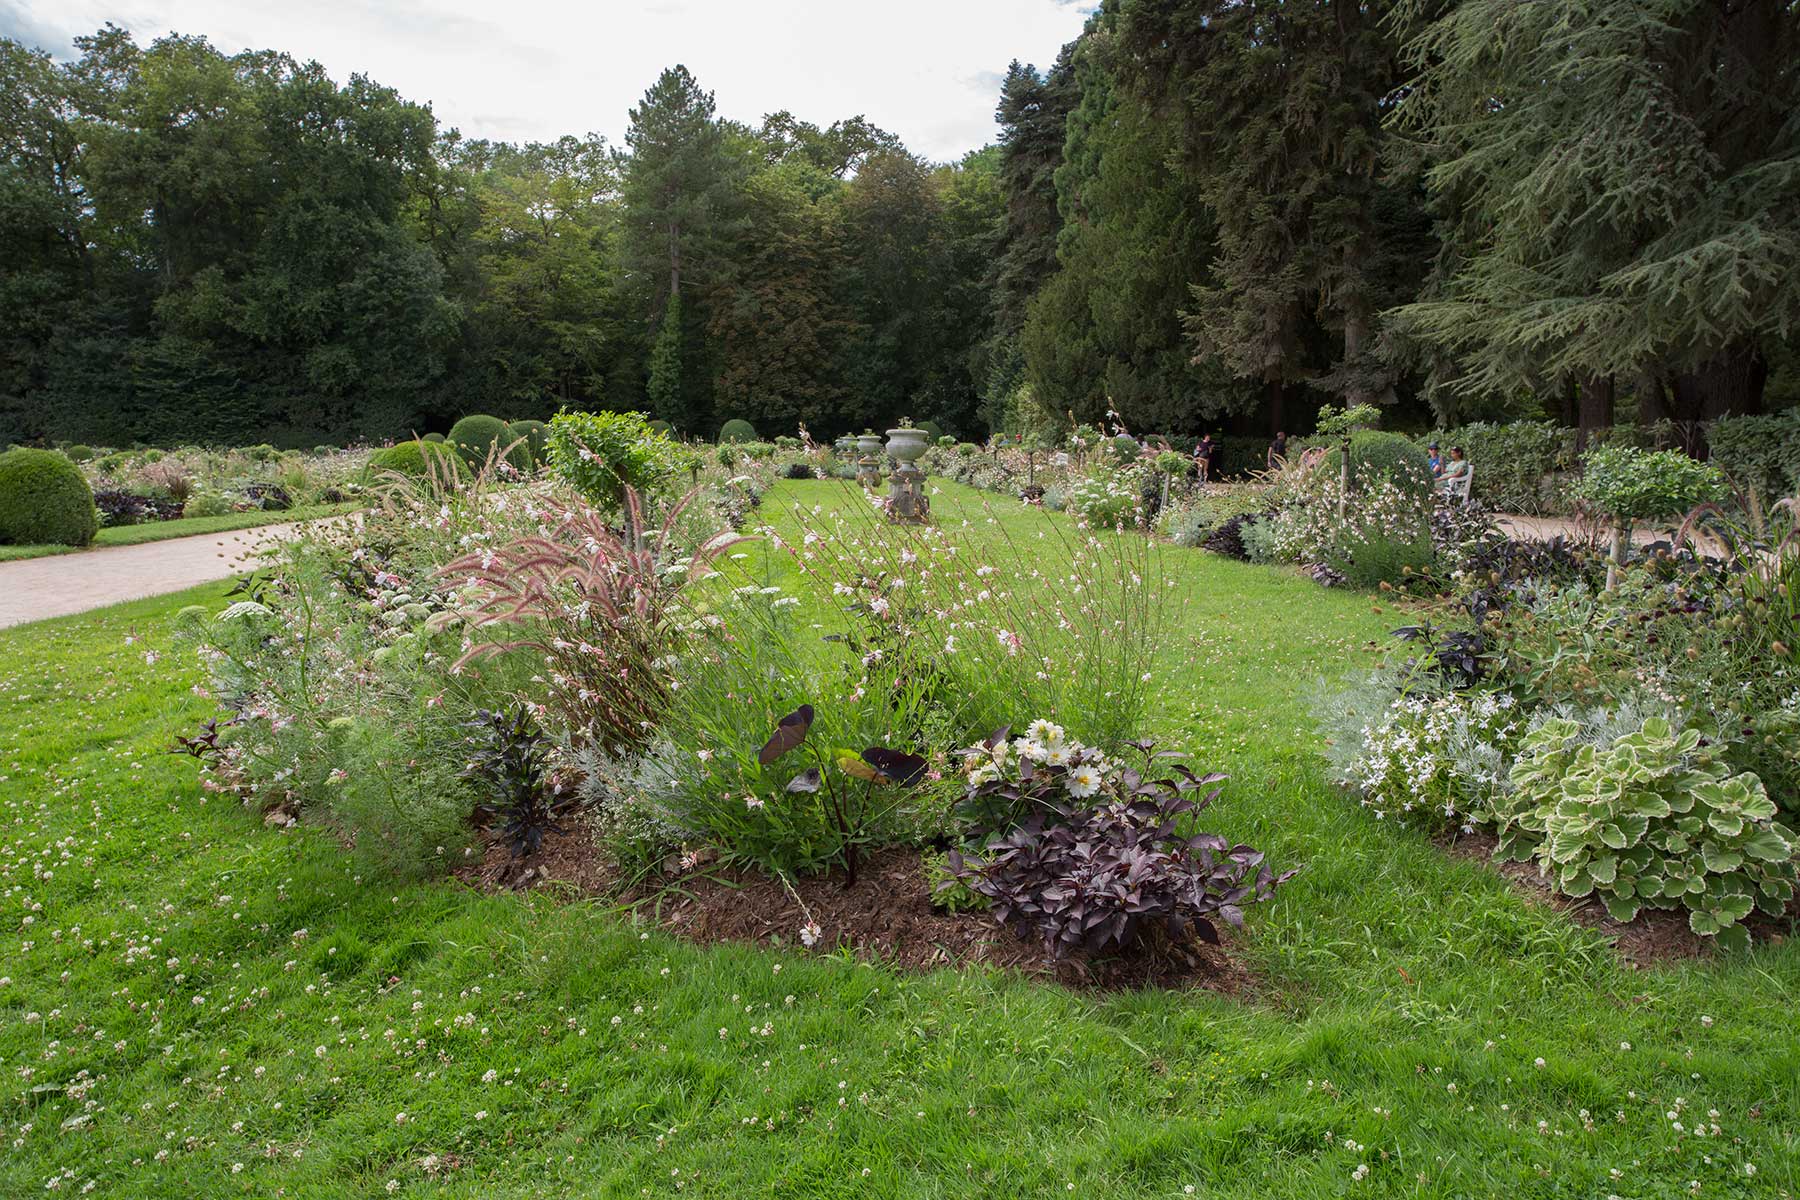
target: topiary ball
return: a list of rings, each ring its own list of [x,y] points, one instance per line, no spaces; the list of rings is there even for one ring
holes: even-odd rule
[[[89,461],[95,457],[95,451],[89,446],[82,444],[72,444],[65,449],[64,453],[72,461],[78,463]]]
[[[1382,478],[1391,479],[1405,491],[1427,497],[1434,486],[1427,455],[1415,442],[1401,434],[1375,430],[1364,430],[1353,434],[1351,442],[1351,476],[1353,489],[1364,490]],[[1322,460],[1319,470],[1329,478],[1338,478],[1342,468],[1342,448],[1336,445]]]
[[[937,445],[945,435],[938,424],[931,420],[927,420],[918,423],[916,427],[924,431],[926,435],[927,445]]]
[[[673,437],[673,426],[667,421],[659,419],[653,419],[648,424],[648,428],[652,431],[661,434],[666,437]]]
[[[725,422],[720,431],[718,441],[722,444],[756,442],[758,438],[755,428],[747,421],[740,419],[732,419]]]
[[[19,447],[0,456],[0,543],[85,546],[91,543],[97,531],[97,518],[92,490],[73,460],[63,454]]]
[[[506,423],[498,418],[486,415],[470,415],[458,420],[449,431],[448,441],[469,466],[478,469],[485,466],[494,448],[506,446],[510,440]]]
[[[510,423],[508,427],[508,437],[513,440],[523,439],[522,443],[509,458],[515,465],[527,470],[534,469],[543,464],[548,428],[545,422],[529,419]]]
[[[447,445],[414,440],[399,443],[392,447],[374,452],[368,462],[369,472],[392,471],[412,477],[423,477],[428,474],[431,466],[435,464],[439,477],[466,473],[462,459],[451,452]]]
[[[444,435],[440,433],[433,432],[423,435],[422,441],[430,443],[439,444],[445,443],[446,439]]]

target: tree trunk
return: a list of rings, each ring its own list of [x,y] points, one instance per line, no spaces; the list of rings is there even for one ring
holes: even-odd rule
[[[1733,344],[1694,368],[1675,377],[1674,386],[1678,421],[1708,421],[1722,416],[1756,414],[1763,411],[1763,395],[1768,373],[1767,363],[1755,345],[1746,341]]]
[[[1577,452],[1584,452],[1592,432],[1612,426],[1614,419],[1615,381],[1612,375],[1588,377],[1580,383],[1578,399]]]
[[[680,228],[677,222],[671,221],[669,225],[669,250],[670,298],[679,296],[681,271],[679,248],[679,238]]]
[[[1269,421],[1268,435],[1272,436],[1285,430],[1285,388],[1280,376],[1278,368],[1271,366],[1265,370],[1264,380],[1265,394],[1265,406],[1267,410]]]
[[[1574,375],[1564,375],[1561,380],[1561,386],[1558,396],[1558,423],[1565,428],[1579,426],[1578,391],[1579,386]],[[1578,448],[1581,439],[1578,434]]]

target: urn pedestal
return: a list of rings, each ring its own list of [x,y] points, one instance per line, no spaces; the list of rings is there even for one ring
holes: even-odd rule
[[[923,524],[929,517],[929,501],[924,488],[925,474],[916,466],[916,462],[927,450],[927,436],[923,430],[908,427],[888,430],[887,452],[897,463],[890,480],[887,510],[890,519],[902,523]]]
[[[879,436],[869,432],[856,438],[856,448],[860,456],[857,463],[857,482],[870,489],[878,488],[881,483],[881,469],[880,456],[882,449],[882,442]]]

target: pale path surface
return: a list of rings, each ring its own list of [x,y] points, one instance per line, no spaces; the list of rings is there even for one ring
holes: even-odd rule
[[[255,566],[254,552],[293,533],[305,523],[288,523],[222,533],[209,534],[11,562],[0,562],[0,628],[77,613],[125,601],[173,592],[246,572]]]

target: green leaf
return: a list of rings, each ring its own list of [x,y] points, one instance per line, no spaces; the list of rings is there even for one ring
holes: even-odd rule
[[[1742,925],[1735,924],[1720,929],[1715,938],[1716,943],[1723,952],[1736,953],[1748,950],[1751,940],[1748,932]]]
[[[1690,929],[1696,934],[1703,936],[1715,936],[1723,926],[1711,913],[1703,910],[1694,910],[1689,913],[1689,921]]]
[[[1792,856],[1793,850],[1792,844],[1773,829],[1761,829],[1741,844],[1740,848],[1744,854],[1751,858],[1770,863],[1784,862]]]
[[[1621,923],[1627,923],[1635,919],[1641,907],[1636,900],[1628,897],[1610,894],[1603,894],[1602,899],[1611,918]]]
[[[1743,854],[1706,842],[1701,849],[1707,871],[1714,873],[1722,873],[1736,870],[1744,861]]]

